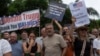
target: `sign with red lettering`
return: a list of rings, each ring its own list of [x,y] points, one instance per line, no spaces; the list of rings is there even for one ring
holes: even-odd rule
[[[37,10],[27,11],[27,12],[24,12],[19,15],[13,16],[12,17],[10,16],[9,17],[3,17],[3,18],[0,18],[0,21],[2,21],[2,23],[0,27],[1,30],[1,32],[5,32],[5,31],[14,31],[14,30],[25,29],[25,28],[30,28],[30,27],[39,27],[41,25],[39,24],[40,22],[39,21],[40,21],[40,13],[38,9]],[[1,20],[2,19],[2,20]]]

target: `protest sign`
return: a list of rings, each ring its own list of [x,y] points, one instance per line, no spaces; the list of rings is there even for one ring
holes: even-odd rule
[[[1,32],[10,31],[18,30],[32,27],[38,27],[39,26],[40,16],[39,10],[34,10],[30,11],[24,12],[19,15],[13,16],[14,17],[9,16],[11,17],[3,17],[2,20],[3,24],[0,26]]]
[[[62,21],[63,17],[65,13],[66,7],[66,5],[64,4],[59,3],[51,2],[48,7],[47,11],[45,15],[45,17],[52,19],[55,19],[59,21]]]
[[[80,2],[70,3],[69,7],[72,15],[73,16],[76,18],[75,26],[78,27],[83,26],[90,23],[90,22],[87,11],[84,1],[78,1]]]

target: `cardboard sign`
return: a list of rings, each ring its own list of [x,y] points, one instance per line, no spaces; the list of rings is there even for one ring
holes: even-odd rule
[[[84,1],[78,1],[80,2],[70,3],[69,7],[72,15],[73,16],[76,18],[75,26],[78,27],[86,25],[90,23],[90,22],[87,11]]]
[[[59,21],[62,21],[64,14],[65,14],[66,6],[65,4],[57,3],[51,2],[53,3],[50,3],[46,13],[45,16],[46,17],[51,19],[55,19]]]

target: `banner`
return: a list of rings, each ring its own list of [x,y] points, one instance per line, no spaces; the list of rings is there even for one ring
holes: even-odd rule
[[[3,17],[2,20],[2,25],[0,25],[1,32],[10,31],[18,30],[32,27],[39,27],[40,23],[39,20],[40,22],[40,14],[39,10],[34,10],[30,11],[24,12],[19,15],[18,15],[11,17],[12,16],[7,17]]]
[[[70,3],[69,7],[72,15],[73,16],[76,18],[75,26],[78,27],[83,26],[90,23],[90,22],[87,11],[84,1],[78,1],[80,2]]]
[[[65,14],[66,6],[65,4],[57,3],[53,3],[55,2],[51,3],[50,3],[46,13],[45,16],[46,17],[51,19],[55,19],[59,21],[62,21],[64,14]]]

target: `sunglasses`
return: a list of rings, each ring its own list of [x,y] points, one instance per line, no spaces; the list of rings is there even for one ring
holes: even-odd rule
[[[81,31],[87,31],[87,29],[78,29]]]

